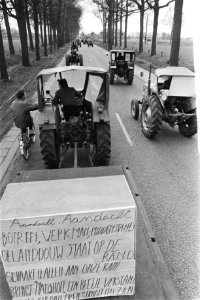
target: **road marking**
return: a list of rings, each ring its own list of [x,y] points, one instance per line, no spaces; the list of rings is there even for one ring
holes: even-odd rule
[[[128,142],[131,147],[133,146],[133,143],[128,133],[127,132],[127,131],[118,113],[115,113],[116,116],[121,127]]]

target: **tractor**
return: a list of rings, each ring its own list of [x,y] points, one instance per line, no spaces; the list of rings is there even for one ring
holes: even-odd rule
[[[39,120],[40,144],[42,159],[48,168],[54,168],[63,167],[63,162],[67,155],[67,151],[71,148],[74,152],[74,167],[78,166],[77,158],[78,148],[85,148],[91,165],[108,165],[110,157],[111,148],[110,120],[108,111],[109,97],[109,75],[104,69],[93,67],[71,66],[63,66],[54,68],[42,70],[37,77],[37,89],[39,108]],[[66,78],[71,87],[66,97],[72,104],[75,98],[74,88],[79,89],[79,93],[82,100],[82,105],[77,107],[73,106],[58,105],[56,106],[52,105],[52,96],[50,97],[51,92],[47,89],[45,93],[45,85],[46,84],[45,77],[52,75],[52,80],[61,79]],[[69,118],[65,118],[64,110],[71,111]]]
[[[88,48],[89,46],[93,47],[94,45],[93,41],[90,39],[88,39],[87,42]]]
[[[141,125],[143,134],[148,138],[152,138],[159,133],[163,120],[173,128],[176,124],[178,126],[180,133],[186,137],[190,137],[197,133],[197,119],[196,108],[195,85],[195,74],[185,67],[176,67],[172,66],[164,68],[157,68],[151,64],[149,71],[148,83],[143,86],[142,100],[133,99],[131,102],[131,111],[133,118],[137,120],[140,114]],[[155,69],[154,73],[151,71]]]
[[[74,65],[78,65],[83,66],[83,55],[78,52],[78,47],[77,43],[73,42],[71,46],[71,48],[70,53],[67,53],[65,58],[66,62],[66,66]]]
[[[127,50],[111,50],[110,53],[109,71],[110,75],[110,84],[113,85],[116,79],[120,78],[124,78],[126,81],[128,85],[132,85],[132,84],[134,77],[134,67],[136,54],[135,51]]]

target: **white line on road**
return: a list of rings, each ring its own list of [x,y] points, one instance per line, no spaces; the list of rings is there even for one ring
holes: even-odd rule
[[[121,127],[128,142],[131,147],[133,146],[133,143],[128,133],[127,132],[125,127],[118,113],[115,114]]]

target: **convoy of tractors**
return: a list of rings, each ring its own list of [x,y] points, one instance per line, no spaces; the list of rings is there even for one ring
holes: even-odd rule
[[[136,55],[135,51],[127,50],[110,50],[109,71],[99,68],[83,66],[83,55],[79,53],[78,49],[82,43],[85,45],[93,45],[92,39],[77,39],[71,43],[70,52],[66,54],[66,67],[60,67],[42,70],[37,76],[38,84],[39,122],[41,154],[44,162],[48,168],[57,168],[62,166],[65,157],[69,148],[74,149],[74,167],[78,166],[77,158],[79,148],[85,148],[91,166],[96,165],[108,165],[111,151],[111,144],[110,121],[108,108],[109,104],[109,83],[112,85],[117,83],[122,78],[128,85],[132,85],[134,77],[134,68]],[[173,128],[176,124],[180,131],[184,136],[189,137],[193,135],[197,132],[197,122],[194,83],[194,73],[184,67],[169,67],[162,69],[157,69],[150,64],[149,77],[148,83],[143,86],[142,100],[134,99],[131,102],[131,114],[135,120],[140,119],[143,134],[148,138],[152,138],[160,131],[163,120]],[[80,91],[80,95],[83,105],[66,120],[62,111],[67,108],[60,107],[55,109],[51,104],[51,99],[45,96],[44,77],[54,73],[58,79],[62,79],[69,71],[78,72],[83,76],[84,83]],[[90,82],[98,79],[100,83],[96,92],[96,98],[92,100],[88,95],[91,94],[93,87]],[[69,98],[72,103],[76,98],[75,94],[69,94]]]

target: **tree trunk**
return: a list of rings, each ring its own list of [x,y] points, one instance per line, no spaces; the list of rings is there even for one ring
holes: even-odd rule
[[[43,9],[44,13],[43,11],[44,28],[44,56],[48,56],[47,51],[47,21],[46,6],[46,0],[43,0]]]
[[[119,45],[118,44],[118,0],[116,0],[116,13],[115,18],[116,16],[115,23],[115,46]]]
[[[147,41],[147,37],[148,27],[148,23],[149,15],[147,12],[146,20],[145,33],[145,44]]]
[[[57,37],[55,25],[53,27],[53,41],[54,51],[56,49],[57,41]]]
[[[39,17],[40,31],[41,42],[42,48],[44,45],[43,34],[42,21],[42,15],[43,14],[39,13]]]
[[[103,14],[103,43],[106,43],[106,16],[104,11]]]
[[[121,1],[120,16],[120,35],[119,39],[120,37],[119,44],[120,48],[122,45],[122,19],[123,19],[122,15],[123,11],[122,12],[123,2]]]
[[[113,16],[112,18],[113,10],[113,0],[110,0],[109,3],[109,8],[108,23],[108,50],[109,52],[112,48],[112,24]]]
[[[34,0],[33,3],[33,15],[34,23],[35,39],[35,46],[36,60],[39,61],[40,61],[40,55],[39,38],[39,32],[38,15],[38,0]]]
[[[9,79],[7,70],[7,66],[5,56],[4,48],[3,44],[3,40],[1,28],[1,23],[0,26],[0,65],[1,75],[1,79],[7,79],[7,80]]]
[[[26,21],[27,27],[29,38],[30,46],[30,50],[33,51],[34,51],[34,48],[32,34],[30,24],[29,15],[27,3],[25,0],[25,5]]]
[[[181,35],[182,14],[183,2],[183,0],[176,0],[175,3],[173,27],[173,32],[171,49],[170,58],[170,66],[178,66],[179,60],[180,41]]]
[[[10,27],[7,11],[6,7],[6,3],[5,0],[2,0],[2,4],[3,12],[4,20],[6,28],[6,29],[8,40],[10,55],[14,55],[15,53],[12,37]]]
[[[52,29],[50,24],[49,27],[49,41],[50,49],[50,53],[54,52],[53,51],[52,42]]]
[[[19,4],[15,6],[17,20],[19,32],[21,45],[22,55],[22,65],[26,67],[28,67],[30,66],[29,57],[28,46],[27,39],[26,22],[25,11],[24,2],[20,0]]]
[[[126,9],[125,22],[125,26],[124,41],[124,49],[128,48],[127,47],[127,33],[128,19],[128,0],[126,0]]]
[[[159,9],[159,0],[155,0],[154,9],[154,14],[153,31],[152,39],[151,50],[151,56],[156,55],[156,47],[157,33],[158,25]]]
[[[141,5],[140,10],[140,29],[139,44],[139,53],[142,53],[143,51],[143,43],[144,27],[144,9]]]
[[[114,40],[115,36],[114,38],[115,32],[115,23],[114,16],[114,12],[113,10],[112,17],[112,45],[114,45]]]

